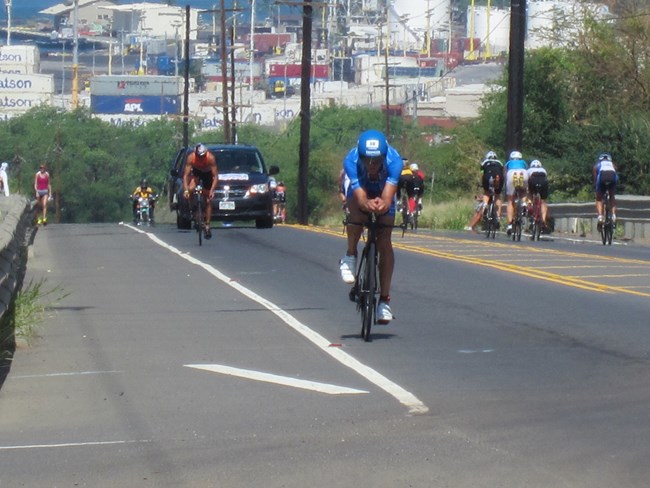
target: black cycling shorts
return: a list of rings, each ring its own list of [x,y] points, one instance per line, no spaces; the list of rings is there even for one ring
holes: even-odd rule
[[[212,172],[208,171],[209,172],[205,172],[195,169],[197,168],[192,168],[191,175],[197,178],[202,186],[205,190],[209,190],[212,186],[213,179]]]
[[[502,167],[497,165],[489,166],[484,170],[482,177],[482,185],[483,189],[487,194],[489,191],[489,182],[491,176],[494,182],[494,190],[496,195],[500,195],[502,191],[504,182],[503,180]]]
[[[548,180],[546,176],[542,174],[533,174],[529,176],[528,184],[529,192],[532,196],[536,191],[539,192],[541,199],[546,200],[548,197],[549,189]]]

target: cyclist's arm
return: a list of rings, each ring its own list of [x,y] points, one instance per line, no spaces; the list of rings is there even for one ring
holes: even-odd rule
[[[193,165],[193,159],[191,154],[187,160],[184,170],[183,177],[183,187],[184,195],[189,199],[189,193],[190,177]]]
[[[218,170],[217,166],[216,159],[212,153],[208,153],[212,156],[210,159],[214,164],[210,164],[210,169],[212,176],[212,184],[208,194],[208,199],[212,199],[218,182]]]

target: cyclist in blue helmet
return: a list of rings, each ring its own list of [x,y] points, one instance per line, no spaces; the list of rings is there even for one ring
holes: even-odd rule
[[[346,196],[350,215],[347,227],[347,253],[340,261],[340,271],[342,280],[346,283],[354,284],[357,259],[357,248],[363,229],[359,224],[365,221],[365,214],[372,213],[379,215],[378,222],[387,226],[378,228],[377,237],[377,247],[379,252],[380,296],[377,312],[377,323],[385,324],[391,321],[393,316],[390,306],[390,289],[394,265],[394,256],[391,237],[395,216],[395,197],[403,165],[401,156],[396,149],[389,145],[384,134],[376,130],[367,130],[360,135],[357,145],[348,153],[343,162],[343,169],[349,180]]]

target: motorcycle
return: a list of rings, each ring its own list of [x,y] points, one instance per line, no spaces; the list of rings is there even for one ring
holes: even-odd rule
[[[157,197],[157,195],[145,196],[147,195],[139,195],[135,196],[131,195],[131,198],[136,200],[135,225],[143,225],[150,226],[153,224],[152,213],[152,205]]]

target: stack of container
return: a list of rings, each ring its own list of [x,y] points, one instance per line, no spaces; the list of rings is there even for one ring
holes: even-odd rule
[[[181,113],[184,79],[179,76],[100,75],[90,79],[91,107],[92,112],[99,114],[125,114],[148,115],[175,115]]]
[[[40,54],[38,48],[32,45],[11,45],[0,47],[0,106],[2,110],[2,117],[6,119],[26,112],[30,109],[42,105],[51,106],[53,101],[54,84],[52,75],[45,75],[39,74],[40,68]]]

